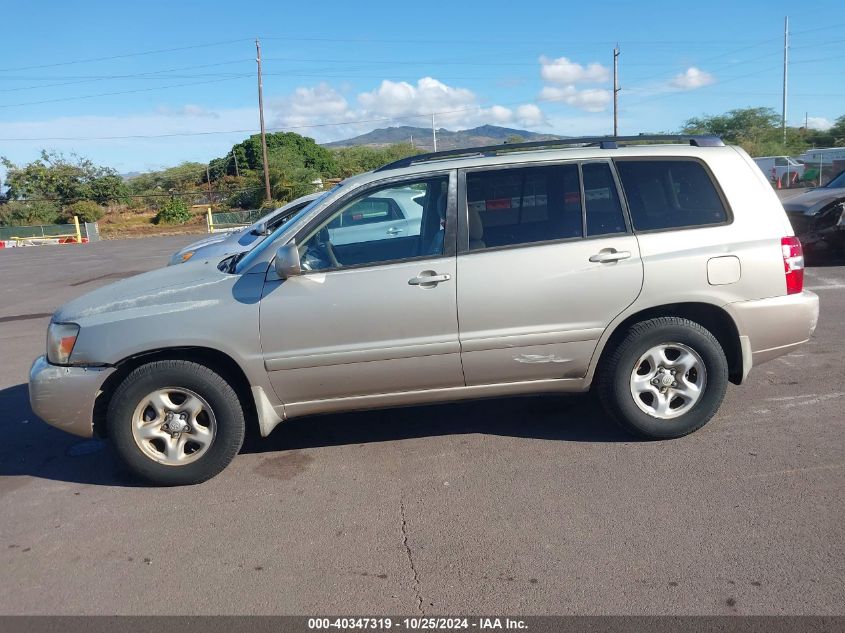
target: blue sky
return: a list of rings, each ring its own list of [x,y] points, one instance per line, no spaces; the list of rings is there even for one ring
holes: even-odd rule
[[[845,4],[840,0],[743,2],[718,0],[692,3],[534,0],[530,2],[250,2],[40,2],[33,0],[4,6],[4,30],[0,45],[0,154],[20,163],[36,158],[41,148],[78,153],[126,173],[219,156],[258,127],[254,38],[261,37],[267,125],[271,128],[291,130],[328,142],[389,125],[430,125],[430,114],[436,112],[436,126],[457,129],[488,123],[569,135],[611,132],[611,70],[613,44],[620,44],[620,132],[673,131],[688,117],[754,105],[781,109],[783,17],[790,15],[791,47],[789,122],[824,127],[845,111]]]

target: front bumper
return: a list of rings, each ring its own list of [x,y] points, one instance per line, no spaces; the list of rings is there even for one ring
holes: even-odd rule
[[[750,368],[788,353],[807,342],[815,330],[819,314],[819,299],[815,293],[806,290],[801,293],[758,300],[745,301],[732,303],[725,306],[737,325],[743,354],[743,379],[747,374]]]
[[[115,369],[110,367],[68,367],[52,365],[48,363],[45,357],[41,356],[34,361],[29,373],[29,396],[32,409],[38,417],[53,426],[78,436],[89,437],[93,436],[93,418],[94,402],[104,382]]]

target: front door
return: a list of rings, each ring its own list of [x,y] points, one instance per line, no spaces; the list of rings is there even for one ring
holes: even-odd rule
[[[599,338],[611,321],[635,300],[641,289],[643,273],[637,240],[631,233],[622,210],[618,186],[609,162],[604,161],[579,164],[573,163],[467,171],[459,196],[464,220],[460,236],[458,303],[463,367],[467,385],[584,377]]]
[[[454,222],[455,198],[447,205],[450,175],[446,175],[375,187],[334,204],[318,223],[297,236],[304,273],[283,281],[267,279],[260,309],[261,340],[265,364],[278,397],[287,405],[307,402],[459,386],[463,385],[458,338],[454,231],[446,231],[447,222]],[[391,235],[398,222],[404,223],[401,235]]]

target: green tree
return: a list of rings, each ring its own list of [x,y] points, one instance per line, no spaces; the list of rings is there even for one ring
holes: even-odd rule
[[[206,173],[206,165],[196,162],[184,162],[176,166],[160,170],[147,172],[131,178],[127,183],[132,193],[140,195],[156,192],[191,192],[195,190],[205,181]]]
[[[96,165],[90,160],[74,155],[67,159],[62,153],[42,151],[40,158],[20,167],[5,157],[0,160],[7,171],[6,184],[8,188],[7,195],[11,200],[19,199],[36,198],[53,200],[65,205],[81,200],[89,200],[102,204],[126,199],[127,189],[123,181],[114,169]]]
[[[13,226],[18,226],[44,224],[56,224],[59,220],[59,207],[57,203],[43,200],[25,201],[14,200],[0,205],[0,225]]]
[[[340,148],[333,150],[336,168],[332,175],[343,178],[375,169],[387,163],[411,156],[424,153],[408,143],[401,143],[378,148],[369,146],[354,146]]]
[[[845,114],[836,119],[832,127],[827,130],[808,130],[806,139],[812,146],[817,147],[836,146],[838,147],[845,146]]]
[[[752,156],[801,154],[809,145],[806,136],[803,131],[793,127],[787,127],[785,144],[780,115],[770,108],[759,107],[751,108],[735,109],[720,115],[707,115],[687,119],[680,132],[686,134],[713,134],[719,136],[727,143],[741,146]]]
[[[95,222],[102,218],[104,214],[104,210],[100,205],[95,202],[87,200],[78,201],[64,208],[61,213],[61,219],[71,222],[74,216],[78,217],[80,222]]]
[[[272,196],[275,201],[286,202],[314,191],[317,186],[315,183],[321,179],[321,173],[316,169],[309,166],[304,156],[291,147],[275,148],[268,156],[269,172]]]
[[[333,155],[329,150],[317,144],[314,139],[291,132],[277,132],[266,135],[268,154],[268,163],[272,163],[271,156],[280,151],[291,152],[300,156],[304,167],[314,170],[322,174],[330,174],[334,169]],[[216,180],[225,175],[235,175],[235,159],[232,154],[237,158],[238,170],[242,173],[248,170],[263,170],[261,139],[260,134],[255,134],[234,146],[226,156],[212,160],[208,165],[212,180]]]
[[[193,217],[186,203],[179,198],[172,198],[163,204],[157,215],[155,216],[154,221],[157,224],[183,224],[192,219]]]

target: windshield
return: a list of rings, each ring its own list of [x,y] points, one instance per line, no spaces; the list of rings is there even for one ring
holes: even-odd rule
[[[239,272],[249,267],[260,255],[268,245],[273,243],[276,238],[289,226],[309,212],[311,208],[317,205],[341,186],[342,182],[310,202],[289,219],[276,228],[273,232],[264,239],[259,242],[256,246],[246,253],[242,253],[238,259],[228,264],[234,268],[233,272]]]
[[[824,187],[831,188],[845,188],[845,171],[842,171],[830,181]]]

